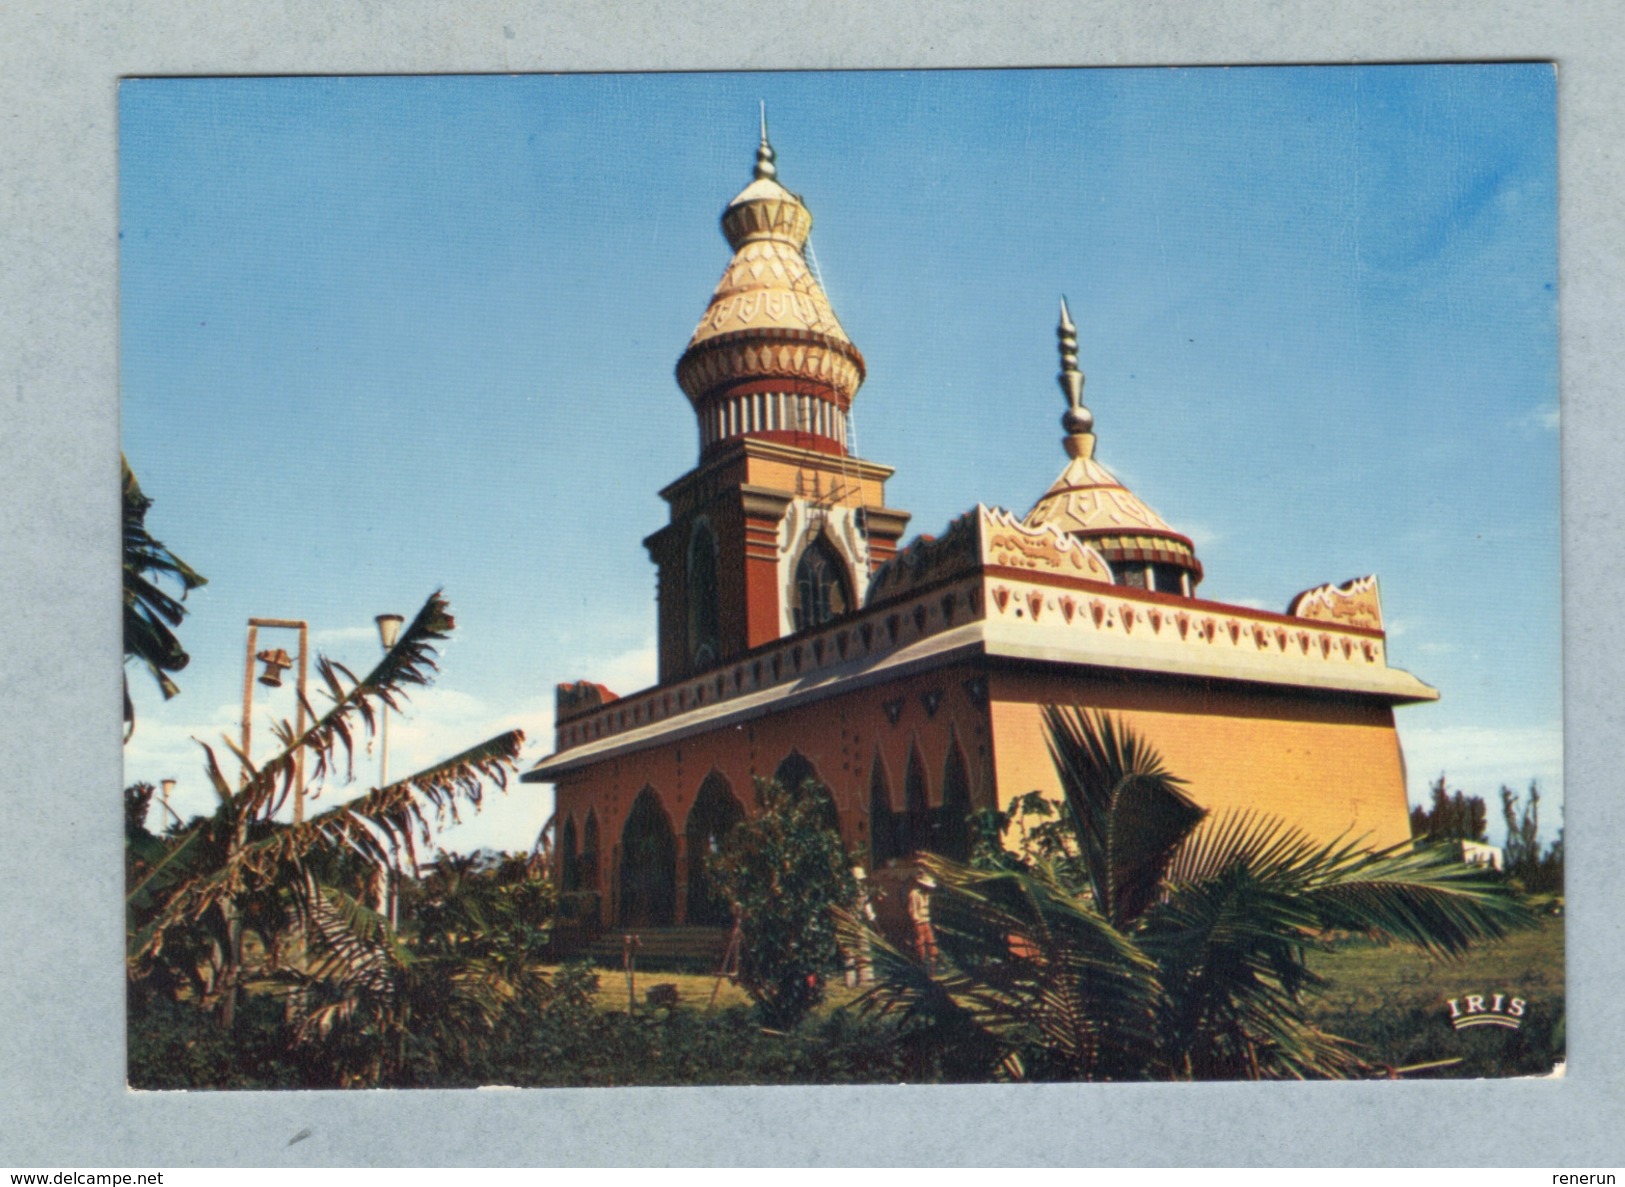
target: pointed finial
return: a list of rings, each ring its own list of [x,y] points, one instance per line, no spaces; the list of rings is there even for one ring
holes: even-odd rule
[[[1082,393],[1085,377],[1078,367],[1076,327],[1071,318],[1064,295],[1061,300],[1060,317],[1057,332],[1061,369],[1058,375],[1058,382],[1069,403],[1069,408],[1062,418],[1062,425],[1070,437],[1090,434],[1093,426],[1092,414],[1082,403]]]
[[[761,137],[754,172],[755,179],[776,179],[775,153],[769,142],[765,114],[765,99],[760,102],[761,112]]]

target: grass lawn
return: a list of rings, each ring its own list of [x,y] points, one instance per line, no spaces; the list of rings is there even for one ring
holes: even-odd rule
[[[1564,953],[1563,918],[1546,915],[1538,928],[1477,949],[1457,961],[1433,960],[1411,947],[1384,947],[1358,938],[1341,941],[1330,952],[1311,954],[1310,966],[1331,984],[1311,998],[1311,1016],[1320,1027],[1359,1043],[1364,1057],[1394,1068],[1445,1060],[1460,1060],[1453,1065],[1410,1074],[1430,1077],[1487,1077],[1546,1074],[1563,1057]],[[1528,1007],[1520,1030],[1480,1027],[1457,1032],[1450,1024],[1448,1001],[1474,994],[1524,998]],[[718,982],[714,975],[639,970],[634,983],[639,1014],[655,1013],[644,998],[651,986],[675,985],[683,1012],[704,1013]],[[629,999],[624,969],[599,967],[598,1007],[605,1012],[626,1012]],[[860,995],[837,980],[827,986],[827,998],[815,1016],[825,1016]],[[716,1010],[751,1004],[743,989],[724,980],[716,993]]]
[[[656,985],[667,984],[677,986],[680,1008],[705,1011],[716,988],[715,1008],[721,1010],[736,1006],[751,1006],[751,1000],[742,988],[724,978],[718,990],[716,975],[638,970],[635,975],[635,994],[638,1012],[649,1011],[645,996],[648,990]],[[628,1007],[628,987],[625,972],[620,968],[598,967],[599,986],[596,998],[599,1009],[624,1013]],[[860,995],[860,990],[847,988],[840,980],[826,984],[826,998],[818,1013],[824,1013],[849,1004]]]
[[[1460,1064],[1426,1073],[1431,1076],[1464,1077],[1546,1074],[1564,1054],[1565,947],[1563,917],[1546,915],[1538,928],[1477,949],[1458,961],[1436,961],[1410,948],[1387,948],[1358,940],[1343,941],[1332,952],[1311,956],[1311,968],[1332,983],[1314,1002],[1313,1021],[1332,1032],[1361,1042],[1368,1057],[1394,1068],[1435,1060],[1460,1059]],[[1498,994],[1525,999],[1527,1007],[1520,1030],[1480,1027],[1457,1032],[1450,1025],[1449,999]]]

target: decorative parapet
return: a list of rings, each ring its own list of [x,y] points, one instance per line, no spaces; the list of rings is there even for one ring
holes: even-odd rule
[[[1309,591],[1295,599],[1289,615],[1113,585],[1100,554],[1051,528],[1031,528],[1004,511],[979,506],[953,521],[940,538],[922,537],[877,571],[865,609],[818,629],[767,644],[718,669],[620,698],[601,686],[585,682],[560,686],[555,753],[525,777],[527,781],[550,780],[555,772],[726,721],[777,710],[914,669],[969,655],[1295,687],[1383,698],[1393,704],[1436,699],[1438,693],[1408,673],[1388,667],[1382,630],[1358,620],[1348,606],[1367,598],[1371,620],[1380,623],[1374,578]]]
[[[1121,587],[1064,586],[1035,575],[1032,579],[989,575],[985,653],[1015,658],[1383,696],[1394,703],[1437,699],[1437,693],[1410,674],[1387,666],[1385,637],[1380,629],[1342,619],[1289,616],[1202,600],[1178,598]]]
[[[616,694],[603,685],[587,681],[579,681],[572,683],[561,683],[556,688],[556,721],[562,721],[590,712],[618,699]]]
[[[979,505],[976,511],[979,516],[983,542],[981,556],[986,565],[1023,569],[1110,584],[1113,580],[1108,564],[1098,552],[1050,525],[1030,526],[1004,509],[990,509]]]
[[[1304,591],[1294,597],[1288,608],[1287,614],[1307,620],[1332,623],[1379,631],[1383,629],[1379,589],[1376,576],[1366,576],[1335,585],[1327,584]]]
[[[556,717],[555,748],[559,753],[619,736],[676,726],[675,720],[700,711],[715,712],[725,701],[744,705],[835,681],[879,666],[901,650],[976,621],[984,615],[982,574],[975,568],[970,573],[821,628],[757,648],[734,662],[692,677],[618,698],[612,694],[597,708],[586,705],[567,717],[562,710]]]
[[[866,601],[872,607],[988,566],[1019,569],[1111,584],[1110,568],[1097,552],[1049,526],[1031,527],[1007,511],[980,505],[953,520],[940,537],[921,535],[875,572]]]

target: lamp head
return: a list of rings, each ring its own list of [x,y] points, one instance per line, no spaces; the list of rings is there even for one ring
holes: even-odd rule
[[[375,619],[383,648],[387,651],[393,647],[397,641],[404,617],[398,614],[379,614]]]

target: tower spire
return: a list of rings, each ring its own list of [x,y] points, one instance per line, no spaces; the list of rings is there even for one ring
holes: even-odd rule
[[[1078,368],[1078,348],[1076,327],[1071,318],[1064,294],[1061,299],[1057,336],[1061,367],[1057,379],[1069,405],[1061,420],[1062,426],[1068,434],[1064,442],[1068,455],[1074,458],[1092,456],[1094,443],[1092,412],[1082,403],[1082,393],[1086,377]]]
[[[775,153],[769,141],[765,113],[765,99],[760,104],[760,141],[753,175],[757,179],[776,179]]]

